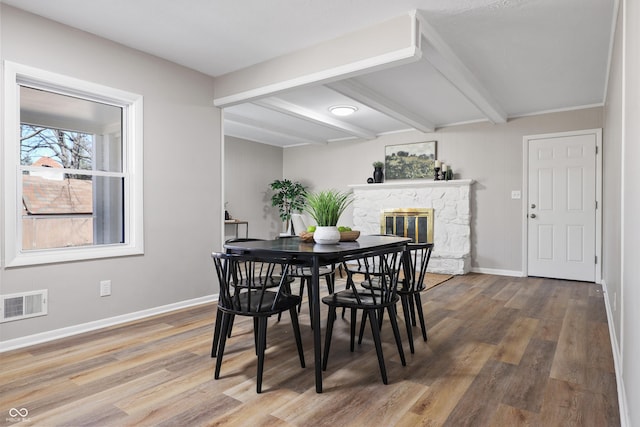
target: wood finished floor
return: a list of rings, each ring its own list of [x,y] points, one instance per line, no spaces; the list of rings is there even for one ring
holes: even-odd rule
[[[315,394],[312,343],[307,304],[303,305],[301,320],[307,368],[300,368],[288,316],[280,322],[270,320],[262,395],[255,394],[256,359],[253,350],[252,321],[238,320],[228,343],[219,381],[212,378],[215,360],[209,357],[215,305],[200,306],[124,325],[1,354],[0,395],[0,425],[17,425],[8,415],[10,408],[27,408],[29,421],[18,425],[51,426],[195,426],[199,425],[294,426],[521,426],[620,426],[615,376],[602,291],[600,285],[556,280],[471,274],[458,276],[422,295],[430,341],[423,342],[418,328],[414,328],[415,354],[411,355],[406,344],[407,366],[401,366],[388,321],[382,330],[389,385],[382,385],[369,329],[354,353],[348,352],[348,319],[336,321],[328,368],[324,375],[324,394]]]

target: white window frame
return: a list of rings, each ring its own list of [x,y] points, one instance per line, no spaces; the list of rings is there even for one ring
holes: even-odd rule
[[[4,61],[4,129],[3,133],[4,195],[2,202],[4,206],[4,247],[2,265],[8,267],[137,255],[144,254],[143,219],[143,96],[8,61]],[[123,163],[122,167],[124,175],[124,243],[22,251],[22,192],[20,162],[20,85],[27,86],[113,105],[123,108]]]

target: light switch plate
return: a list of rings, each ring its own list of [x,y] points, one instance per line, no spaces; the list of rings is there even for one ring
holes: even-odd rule
[[[521,191],[519,190],[512,190],[511,194],[511,198],[514,199],[521,199]]]
[[[100,295],[101,297],[110,296],[111,294],[111,281],[109,280],[104,280],[100,281]]]

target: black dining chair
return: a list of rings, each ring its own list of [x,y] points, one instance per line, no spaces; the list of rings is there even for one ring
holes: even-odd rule
[[[309,295],[308,301],[310,313],[312,300],[311,295],[311,286],[312,274],[311,267],[297,266],[293,266],[289,271],[289,276],[292,282],[297,278],[300,278],[299,294],[300,298],[303,299],[305,287]],[[324,277],[327,285],[328,291],[331,295],[334,291],[335,277],[335,272],[336,270],[334,265],[319,266],[319,276],[320,278]],[[297,238],[297,236],[281,236],[278,238]],[[301,312],[302,303],[298,308],[298,312]]]
[[[290,277],[295,278],[299,278],[300,280],[299,296],[302,298],[304,295],[305,286],[309,295],[308,301],[309,303],[309,308],[311,311],[311,285],[312,273],[310,267],[296,267],[291,269]],[[326,282],[329,294],[334,293],[335,273],[335,268],[328,266],[319,266],[319,276],[320,278],[324,277]],[[300,311],[301,306],[299,306],[298,311]]]
[[[354,276],[360,275],[364,276],[365,282],[363,282],[366,287],[366,283],[372,283],[371,278],[376,277],[380,277],[382,273],[379,268],[375,268],[375,262],[373,259],[361,258],[343,262],[341,265],[347,276],[346,285],[346,289],[349,289],[354,283]],[[360,339],[359,342],[361,342],[362,336],[362,331],[364,328],[364,322],[361,329]],[[373,236],[387,236],[384,234],[373,234]],[[343,307],[342,314],[343,319],[346,311]],[[364,312],[362,316],[367,316]]]
[[[399,280],[400,285],[398,291],[402,304],[404,317],[409,343],[411,353],[415,353],[412,326],[416,326],[416,312],[419,320],[424,341],[427,341],[427,335],[420,293],[425,290],[424,280],[427,272],[428,263],[430,259],[433,248],[433,243],[409,243],[405,252],[402,273]],[[367,319],[367,312],[363,312],[358,342],[361,343]],[[366,281],[361,284],[365,287],[379,287],[379,275],[374,280]],[[380,326],[382,322],[382,312],[378,319]]]
[[[424,282],[429,262],[433,248],[433,243],[411,243],[407,245],[407,249],[401,281],[401,286],[397,289],[401,299],[410,346],[411,353],[414,353],[412,326],[416,326],[416,311],[419,319],[424,341],[427,341],[427,332],[424,317],[421,298],[421,292],[425,290],[425,284]]]
[[[255,271],[251,278],[252,281],[256,281],[260,284],[268,288],[274,288],[279,286],[284,266],[273,262],[254,262],[253,266]],[[216,320],[214,330],[214,335],[211,353],[211,357],[216,357],[217,349],[222,321],[222,311],[218,310],[216,316]],[[236,288],[240,288],[244,286],[247,279],[243,274],[242,270],[237,270],[235,278],[235,284]],[[233,238],[228,240],[224,243],[260,241],[265,240],[257,238]],[[287,276],[285,288],[290,294],[290,289],[287,287],[295,280],[291,277]],[[233,317],[228,328],[228,336],[230,339],[233,325]],[[280,320],[280,314],[277,319]]]
[[[352,286],[344,290],[322,298],[322,302],[328,305],[329,309],[325,339],[325,344],[323,362],[323,371],[327,367],[334,322],[337,308],[340,307],[350,309],[351,317],[351,331],[350,350],[354,352],[354,343],[356,319],[358,310],[362,310],[371,319],[370,324],[382,379],[384,384],[388,383],[382,348],[379,323],[379,312],[387,310],[401,361],[402,365],[406,366],[405,358],[398,326],[396,305],[399,300],[397,290],[399,274],[402,262],[403,247],[395,247],[375,250],[361,256],[363,260],[361,272],[370,286],[366,287],[358,286],[352,280]],[[376,286],[372,286],[372,282],[377,280]]]
[[[254,257],[246,255],[215,253],[212,254],[220,286],[220,294],[218,304],[218,310],[221,315],[221,323],[218,343],[214,342],[212,346],[212,353],[216,350],[216,362],[214,378],[219,378],[226,341],[231,329],[232,322],[235,316],[241,316],[252,317],[254,322],[254,339],[255,349],[258,359],[256,392],[261,394],[267,332],[267,320],[270,316],[279,314],[285,311],[289,311],[301,366],[305,367],[301,336],[297,313],[297,307],[300,302],[300,297],[296,295],[291,295],[286,285],[287,276],[290,260],[283,259],[282,264],[284,268],[277,287],[268,286],[264,281],[256,279],[256,275],[259,270],[256,264],[261,262]]]

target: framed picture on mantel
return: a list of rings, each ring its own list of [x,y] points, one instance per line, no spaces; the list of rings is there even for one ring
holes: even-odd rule
[[[394,145],[385,146],[385,180],[402,179],[417,179],[434,178],[434,168],[437,152],[437,141],[422,142]]]

